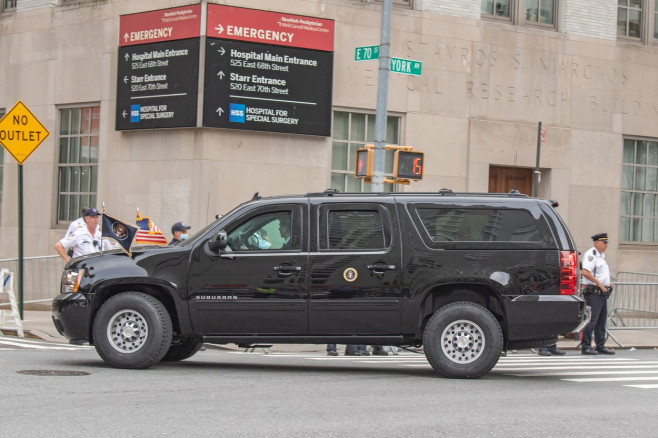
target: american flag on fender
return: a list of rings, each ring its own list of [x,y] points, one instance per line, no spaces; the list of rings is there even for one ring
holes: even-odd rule
[[[168,243],[167,239],[157,226],[151,221],[149,217],[142,217],[137,209],[136,224],[138,229],[135,240],[136,243],[167,245]]]

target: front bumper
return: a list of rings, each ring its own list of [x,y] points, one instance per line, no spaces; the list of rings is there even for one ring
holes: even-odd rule
[[[56,328],[61,335],[67,338],[73,343],[88,342],[90,339],[90,329],[91,311],[90,300],[84,295],[80,293],[66,293],[60,295],[53,300],[52,305],[52,316],[53,322]]]

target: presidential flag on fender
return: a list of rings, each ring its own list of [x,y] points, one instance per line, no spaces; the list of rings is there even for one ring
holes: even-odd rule
[[[129,225],[102,212],[101,231],[102,237],[116,241],[128,256],[132,256],[131,252],[131,248],[134,242],[138,230],[136,227]]]

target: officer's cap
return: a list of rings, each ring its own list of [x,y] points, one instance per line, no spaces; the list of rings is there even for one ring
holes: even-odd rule
[[[608,234],[604,232],[605,233],[598,233],[592,236],[591,237],[593,241],[601,241],[608,242]]]
[[[172,227],[172,234],[176,231],[185,231],[190,229],[191,227],[186,225],[182,222],[176,222]]]
[[[97,209],[93,208],[89,208],[84,212],[84,216],[96,216],[100,215],[100,214]]]

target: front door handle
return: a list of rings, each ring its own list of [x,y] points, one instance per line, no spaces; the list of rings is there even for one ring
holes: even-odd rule
[[[383,274],[385,271],[390,270],[395,270],[397,266],[383,263],[376,263],[371,265],[367,265],[367,269],[371,270],[377,274]]]

